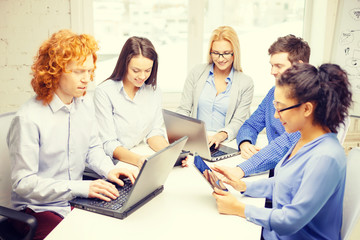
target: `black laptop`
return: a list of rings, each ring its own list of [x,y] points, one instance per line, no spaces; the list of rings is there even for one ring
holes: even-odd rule
[[[123,219],[152,199],[163,191],[164,187],[163,185],[174,165],[188,138],[184,137],[172,143],[167,147],[154,154],[146,159],[133,186],[129,179],[124,179],[124,186],[122,187],[117,185],[120,195],[118,198],[109,202],[93,198],[85,198],[77,197],[70,201],[70,204],[75,207],[97,213],[121,219]]]
[[[188,140],[183,149],[189,151],[193,154],[196,152],[205,160],[213,162],[225,159],[239,154],[240,153],[237,149],[226,146],[221,143],[217,149],[214,148],[214,144],[210,149],[208,143],[208,139],[204,122],[200,120],[167,110],[163,108],[163,113],[164,121],[168,138],[170,143],[184,136],[188,136]]]

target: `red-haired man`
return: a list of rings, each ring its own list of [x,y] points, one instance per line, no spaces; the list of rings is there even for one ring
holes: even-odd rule
[[[28,213],[36,217],[38,224],[35,239],[43,239],[71,210],[68,201],[77,196],[98,198],[108,201],[117,197],[119,193],[113,184],[103,180],[83,181],[82,177],[86,162],[98,174],[119,185],[124,185],[119,176],[129,177],[133,183],[137,174],[125,168],[116,168],[113,164],[111,159],[105,155],[97,130],[95,117],[91,99],[84,98],[88,84],[93,78],[96,60],[97,43],[93,37],[85,34],[78,35],[68,30],[61,30],[53,35],[41,45],[32,67],[33,77],[31,83],[36,95],[21,107],[12,121],[7,140],[9,148],[12,167],[12,202],[15,208]]]

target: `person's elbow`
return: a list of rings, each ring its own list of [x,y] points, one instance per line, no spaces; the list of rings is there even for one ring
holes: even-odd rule
[[[272,221],[271,226],[272,230],[274,230],[278,235],[283,236],[287,236],[292,235],[299,231],[303,226],[304,224],[299,221],[298,221],[284,217],[281,221],[281,219],[279,219],[276,221]]]
[[[283,236],[289,236],[294,234],[299,231],[302,227],[301,228],[301,224],[293,223],[295,222],[291,223],[285,221],[285,222],[274,224],[272,224],[272,230],[274,230],[278,235]]]

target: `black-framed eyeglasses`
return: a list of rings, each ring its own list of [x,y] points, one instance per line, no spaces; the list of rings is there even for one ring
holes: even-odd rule
[[[275,108],[278,113],[288,110],[295,108],[296,108],[302,105],[302,103],[299,103],[292,106],[281,109],[278,109],[277,106],[279,102],[278,102],[274,100],[273,103],[273,104]]]
[[[210,54],[213,58],[217,59],[220,58],[221,55],[224,59],[228,59],[232,57],[233,55],[233,53],[221,53],[223,54],[216,52],[210,52]]]

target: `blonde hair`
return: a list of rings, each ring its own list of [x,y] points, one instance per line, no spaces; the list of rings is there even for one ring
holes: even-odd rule
[[[208,57],[208,63],[211,64],[213,63],[210,53],[212,49],[212,45],[214,41],[224,40],[228,41],[232,45],[234,57],[233,66],[235,70],[242,72],[242,70],[240,58],[240,45],[238,37],[235,30],[232,27],[228,26],[221,26],[219,27],[213,31],[209,42]]]

